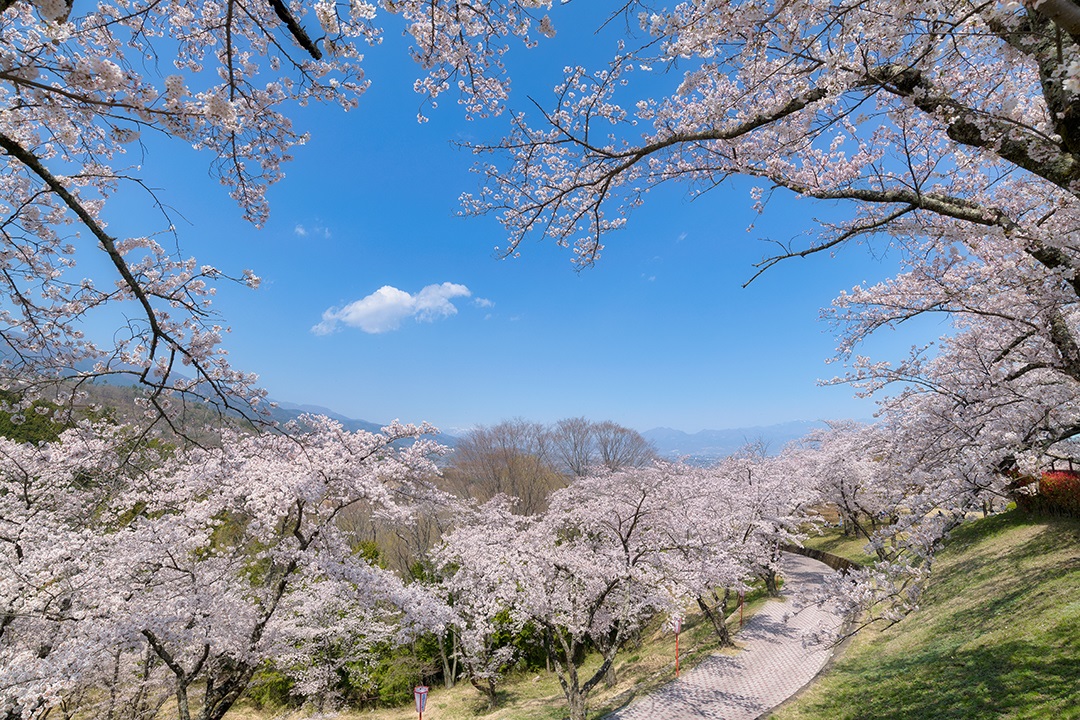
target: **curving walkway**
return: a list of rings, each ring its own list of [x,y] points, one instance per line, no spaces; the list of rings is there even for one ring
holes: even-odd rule
[[[768,602],[750,618],[734,638],[741,649],[734,656],[714,655],[651,695],[637,699],[625,708],[605,716],[605,720],[682,720],[696,718],[715,720],[754,720],[784,701],[812,680],[833,655],[834,647],[807,640],[809,635],[837,630],[844,620],[832,607],[809,604],[801,608],[797,603],[798,596],[817,589],[825,575],[834,571],[823,563],[803,556],[786,553],[782,560],[781,573],[785,580],[783,599]]]

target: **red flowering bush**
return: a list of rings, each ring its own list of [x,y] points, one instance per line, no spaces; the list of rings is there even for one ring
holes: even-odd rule
[[[1039,505],[1041,510],[1080,517],[1080,473],[1070,470],[1056,470],[1043,473],[1038,486]]]

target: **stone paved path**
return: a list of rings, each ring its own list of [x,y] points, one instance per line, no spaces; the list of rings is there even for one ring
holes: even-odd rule
[[[821,583],[824,576],[833,571],[821,562],[799,555],[785,554],[780,571],[785,579],[783,599],[768,602],[746,622],[734,639],[742,649],[732,656],[714,655],[651,695],[637,699],[627,707],[606,716],[604,720],[680,720],[698,718],[713,720],[754,720],[787,699],[815,677],[833,654],[833,648],[805,641],[808,634],[823,630],[836,630],[842,621],[832,608],[809,605],[801,608],[791,599]]]

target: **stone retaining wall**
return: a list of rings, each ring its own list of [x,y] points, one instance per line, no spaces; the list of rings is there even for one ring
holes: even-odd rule
[[[843,557],[824,551],[816,549],[796,546],[789,544],[785,544],[782,548],[784,551],[809,557],[824,563],[833,569],[839,572],[844,572],[854,569],[861,569],[862,565]]]

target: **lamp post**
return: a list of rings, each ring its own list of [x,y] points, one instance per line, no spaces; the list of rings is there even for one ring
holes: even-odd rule
[[[425,708],[427,695],[429,687],[423,685],[414,687],[414,695],[416,710],[419,715],[419,720],[422,720],[423,712]]]

